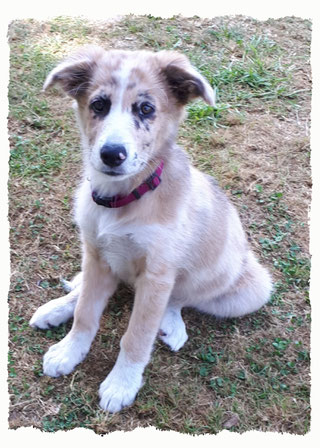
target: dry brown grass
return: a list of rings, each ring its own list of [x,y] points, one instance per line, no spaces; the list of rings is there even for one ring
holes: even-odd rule
[[[310,23],[295,17],[261,22],[243,16],[206,19],[177,17],[170,19],[129,16],[116,21],[94,22],[60,17],[47,22],[17,21],[10,26],[11,70],[9,131],[11,136],[10,195],[11,256],[9,389],[11,400],[9,427],[34,426],[50,432],[82,426],[100,433],[149,426],[193,434],[216,433],[225,428],[239,432],[254,430],[287,432],[303,434],[309,430],[309,361],[310,311],[308,292],[309,255],[308,208],[310,203],[311,181],[309,161],[309,127],[311,79],[309,62],[310,42]],[[183,311],[190,339],[180,353],[174,354],[158,341],[145,377],[146,382],[133,406],[111,417],[98,408],[97,388],[115,362],[121,336],[126,328],[132,306],[132,291],[124,286],[116,294],[102,319],[101,328],[87,358],[70,376],[54,379],[42,375],[41,359],[47,348],[67,332],[71,323],[45,333],[28,328],[28,321],[38,306],[62,294],[60,275],[70,278],[79,268],[79,251],[77,234],[71,219],[72,196],[81,174],[78,134],[70,109],[70,102],[54,91],[45,98],[39,94],[44,77],[58,59],[82,43],[96,43],[108,48],[174,48],[186,53],[203,72],[219,85],[218,111],[208,113],[209,119],[202,119],[200,111],[191,108],[181,131],[179,140],[199,168],[214,175],[238,208],[253,248],[271,271],[276,282],[276,289],[271,304],[254,315],[235,320],[219,321],[191,310]],[[260,67],[252,79],[260,85],[252,88],[243,81],[253,67]],[[235,66],[244,70],[236,77]],[[232,67],[225,73],[223,67]]]

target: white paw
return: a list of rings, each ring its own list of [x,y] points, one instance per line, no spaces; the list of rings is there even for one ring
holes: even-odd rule
[[[71,293],[63,297],[56,299],[52,300],[38,308],[38,309],[34,314],[29,322],[30,326],[35,327],[42,329],[47,329],[53,326],[58,326],[73,317],[75,305],[76,305],[77,297],[72,291]]]
[[[80,287],[82,282],[83,274],[84,273],[80,272],[70,281],[69,281],[61,277],[60,280],[65,291],[68,292],[72,291],[73,290],[76,288]]]
[[[84,359],[89,350],[91,343],[91,338],[84,334],[73,336],[69,334],[58,343],[50,347],[46,354],[44,355],[43,364],[43,370],[44,374],[53,377],[58,377],[62,375],[66,375],[72,372],[76,366],[78,364]]]
[[[112,370],[101,385],[99,390],[100,406],[102,409],[111,413],[119,412],[123,408],[130,405],[134,402],[136,396],[143,383],[143,379],[142,375],[144,367],[142,365],[125,362],[123,362],[123,356],[120,352],[117,362]]]
[[[185,325],[182,319],[180,310],[177,310],[173,308],[168,308],[162,321],[160,327],[159,336],[162,341],[169,346],[172,351],[178,351],[184,345],[188,338]]]

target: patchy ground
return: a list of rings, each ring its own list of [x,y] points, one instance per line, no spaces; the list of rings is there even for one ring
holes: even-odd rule
[[[311,90],[310,57],[311,25],[308,21],[292,17],[262,22],[242,16],[222,17],[208,20],[178,17],[163,19],[150,16],[129,16],[113,21],[90,22],[82,19],[62,17],[46,22],[30,20],[12,22],[9,31],[11,51],[10,106],[9,127],[11,147],[10,176],[11,287],[9,297],[10,328],[9,355],[10,428],[33,426],[45,431],[85,427],[100,433],[149,426],[193,434],[216,433],[225,428],[239,433],[251,430],[274,431],[304,434],[310,429],[309,337],[310,333],[308,212],[311,190],[309,135]],[[257,313],[240,319],[219,321],[191,310],[183,311],[190,339],[179,353],[173,354],[159,341],[145,375],[145,384],[132,407],[112,416],[102,412],[98,406],[98,387],[115,362],[121,337],[127,325],[132,305],[132,291],[123,286],[116,294],[103,317],[101,327],[88,357],[70,376],[54,379],[42,375],[42,357],[47,348],[66,334],[71,324],[43,332],[29,328],[28,321],[39,305],[62,294],[60,275],[70,278],[80,269],[78,237],[71,216],[73,192],[81,175],[81,153],[70,101],[54,90],[44,97],[41,88],[46,75],[56,62],[76,47],[85,43],[96,43],[108,48],[174,49],[184,52],[217,89],[218,103],[215,109],[198,102],[189,105],[187,118],[181,129],[179,140],[200,170],[214,175],[239,210],[251,244],[262,261],[271,270],[275,283],[275,291],[269,304]]]

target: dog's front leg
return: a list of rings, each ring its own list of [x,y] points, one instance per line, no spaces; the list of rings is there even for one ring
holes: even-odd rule
[[[44,357],[43,370],[45,374],[54,377],[68,374],[84,359],[88,352],[99,326],[100,318],[109,298],[115,291],[117,284],[117,280],[111,272],[109,267],[100,257],[98,251],[87,243],[84,243],[84,249],[82,267],[83,277],[80,294],[74,313],[74,321],[71,330],[58,344],[52,345]]]
[[[142,385],[142,377],[144,369],[148,362],[151,354],[153,345],[174,284],[174,273],[168,271],[164,272],[145,273],[136,281],[136,291],[133,310],[127,330],[122,339],[120,345],[121,349],[115,365],[110,373],[100,387],[99,393],[100,397],[100,405],[103,409],[112,413],[120,411],[124,407],[130,405],[134,400],[138,391]]]

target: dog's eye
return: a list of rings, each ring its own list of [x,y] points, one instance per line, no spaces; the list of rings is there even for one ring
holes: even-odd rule
[[[93,111],[94,112],[99,115],[104,115],[108,113],[111,105],[111,103],[109,99],[98,98],[100,99],[95,99],[90,105],[90,107]]]
[[[104,109],[104,102],[100,100],[97,100],[93,102],[91,106],[92,106],[92,108],[95,112],[99,112],[98,113],[103,111]]]
[[[153,111],[154,113],[154,107],[148,103],[142,103],[140,107],[140,112],[145,116],[150,115]]]

